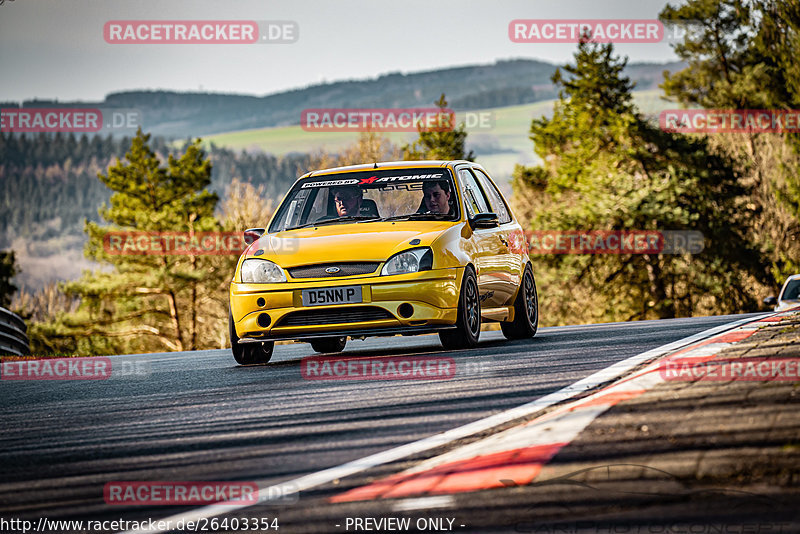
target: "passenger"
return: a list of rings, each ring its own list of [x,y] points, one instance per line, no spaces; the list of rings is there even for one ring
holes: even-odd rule
[[[435,181],[427,181],[423,183],[423,192],[424,206],[429,213],[446,214],[451,213],[453,208],[451,201],[452,190],[450,182],[446,180],[437,180]]]

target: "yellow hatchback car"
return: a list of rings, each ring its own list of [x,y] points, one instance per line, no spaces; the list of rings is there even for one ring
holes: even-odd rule
[[[314,171],[298,179],[275,212],[267,228],[248,229],[244,236],[253,241],[240,257],[230,288],[230,335],[234,359],[241,364],[266,363],[271,358],[275,340],[308,340],[317,353],[342,352],[348,338],[437,333],[445,349],[468,348],[477,345],[482,321],[500,321],[504,335],[511,340],[535,336],[538,323],[538,302],[535,282],[523,231],[496,185],[480,165],[466,161],[414,161],[369,164]]]

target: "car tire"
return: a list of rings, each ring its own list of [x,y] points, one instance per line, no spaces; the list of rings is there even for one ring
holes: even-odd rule
[[[274,348],[274,342],[257,342],[240,344],[235,329],[231,313],[229,316],[229,330],[231,345],[231,350],[235,361],[241,365],[264,364],[268,363],[272,356]]]
[[[445,349],[456,349],[471,348],[477,345],[480,332],[480,324],[481,320],[479,295],[476,276],[471,267],[466,267],[459,296],[456,328],[445,330],[439,332],[440,341]]]
[[[346,346],[347,340],[346,336],[340,337],[332,337],[315,339],[309,342],[314,350],[319,353],[331,353],[342,352]]]
[[[521,285],[514,303],[514,320],[509,322],[501,322],[501,329],[505,337],[510,340],[533,338],[536,333],[538,326],[538,297],[536,289],[535,280],[530,265],[527,265],[524,272]]]

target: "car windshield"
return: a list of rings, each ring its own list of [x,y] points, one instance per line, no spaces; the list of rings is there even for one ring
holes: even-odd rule
[[[788,282],[784,290],[780,300],[800,300],[800,280],[793,280]]]
[[[390,220],[459,220],[460,214],[453,178],[448,169],[436,168],[409,168],[392,170],[375,170],[314,176],[298,182],[289,193],[281,205],[269,229],[271,233],[308,226]]]

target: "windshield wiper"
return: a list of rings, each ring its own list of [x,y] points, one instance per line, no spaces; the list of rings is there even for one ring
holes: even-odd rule
[[[299,229],[314,226],[344,222],[376,220],[380,220],[380,218],[375,216],[345,216],[341,217],[337,217],[311,222],[285,229],[284,231]]]
[[[382,221],[407,220],[441,220],[453,218],[451,214],[433,213],[413,213],[411,214],[398,215],[394,216],[380,219]]]

